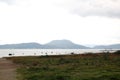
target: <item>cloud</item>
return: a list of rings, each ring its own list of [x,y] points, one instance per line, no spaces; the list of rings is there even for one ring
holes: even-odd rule
[[[58,39],[68,39],[80,44],[104,44],[115,43],[119,43],[118,37],[120,36],[120,19],[118,18],[104,17],[99,17],[103,14],[102,12],[104,9],[95,10],[93,9],[100,5],[97,4],[101,1],[95,3],[98,3],[94,6],[96,7],[89,7],[94,4],[95,4],[94,1],[96,0],[89,0],[91,1],[85,0],[16,0],[14,5],[5,5],[7,4],[0,5],[0,23],[1,21],[0,28],[0,37],[2,41],[1,43],[10,43],[29,42],[38,42],[43,43],[47,42],[51,40]],[[81,9],[82,13],[75,12],[75,8],[77,10]],[[114,8],[112,8],[117,10],[120,8],[118,7]],[[114,2],[116,3],[117,1],[116,2],[111,0],[111,5],[113,1]],[[88,11],[90,13],[89,14],[86,12],[84,11]],[[107,14],[103,16],[108,16]],[[106,3],[103,0],[104,4]],[[89,10],[94,10],[94,12],[92,11]],[[83,17],[83,16],[87,16],[88,17]],[[7,3],[8,4],[9,3],[5,2],[3,3]],[[3,2],[2,0],[0,1]],[[91,16],[90,14],[91,11]],[[70,14],[73,13],[75,14]],[[77,14],[79,15],[74,15]],[[95,14],[96,12],[96,16]],[[99,12],[99,16],[98,14]]]
[[[72,13],[77,14],[80,16],[100,16],[115,17],[120,18],[120,0],[70,0],[68,1],[64,0],[64,1],[60,3],[58,2],[57,4],[63,7],[68,10]]]
[[[67,11],[68,11],[72,14],[76,14],[83,17],[90,16],[98,16],[109,17],[116,18],[120,18],[120,0],[0,0],[0,2],[2,2],[12,5],[10,4],[21,5],[32,5],[36,6],[36,5],[41,5],[42,8],[43,7],[49,8],[49,6],[54,5],[54,6],[58,6],[66,10]],[[41,6],[38,6],[39,8]]]
[[[0,2],[6,3],[6,4],[10,5],[14,4],[16,0],[0,0]]]

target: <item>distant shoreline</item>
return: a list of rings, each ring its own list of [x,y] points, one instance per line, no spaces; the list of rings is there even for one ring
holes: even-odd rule
[[[67,54],[68,55],[72,53],[77,54],[93,53],[100,53],[105,51],[107,50],[105,49],[0,49],[0,57],[4,57],[15,56],[42,56],[47,54],[48,55],[63,55]],[[107,51],[114,52],[118,50],[120,50],[120,49],[114,49],[110,50],[108,49]]]

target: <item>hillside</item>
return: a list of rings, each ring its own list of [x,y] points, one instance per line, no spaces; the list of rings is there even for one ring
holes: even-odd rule
[[[114,44],[112,45],[106,45],[96,46],[93,48],[98,49],[120,49],[120,44]]]
[[[26,43],[16,44],[12,44],[0,45],[0,49],[88,49],[90,48],[80,45],[76,44],[68,40],[54,40],[46,44],[41,45],[41,44],[33,42],[31,43]]]
[[[40,44],[35,42],[27,43],[12,44],[10,44],[0,45],[0,49],[120,49],[120,44],[106,45],[99,45],[92,48],[77,44],[76,44],[69,40],[64,40],[66,39],[62,40],[54,40],[48,43],[44,44]]]
[[[76,44],[68,40],[54,40],[44,45],[46,47],[44,48],[48,48],[57,49],[55,48],[62,49],[88,49],[90,48],[80,45]]]
[[[10,44],[0,45],[0,49],[32,49],[37,48],[35,49],[39,48],[43,48],[41,47],[43,46],[37,43],[22,43],[18,44]]]

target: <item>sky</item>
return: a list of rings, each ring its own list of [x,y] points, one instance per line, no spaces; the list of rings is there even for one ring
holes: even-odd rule
[[[0,0],[0,44],[9,44],[18,43],[33,42],[37,42],[43,44],[47,43],[50,41],[55,40],[66,39],[70,40],[75,43],[89,46],[92,45],[104,45],[115,44],[120,43],[120,0]]]

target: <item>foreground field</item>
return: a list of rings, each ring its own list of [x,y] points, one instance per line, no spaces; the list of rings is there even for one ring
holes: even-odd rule
[[[17,57],[7,58],[11,60],[13,60],[12,61],[20,66],[21,67],[17,69],[17,71],[20,76],[17,78],[20,80],[120,80],[120,54],[106,54],[100,53],[102,54],[90,54],[72,55],[54,56],[50,56],[32,57]]]

